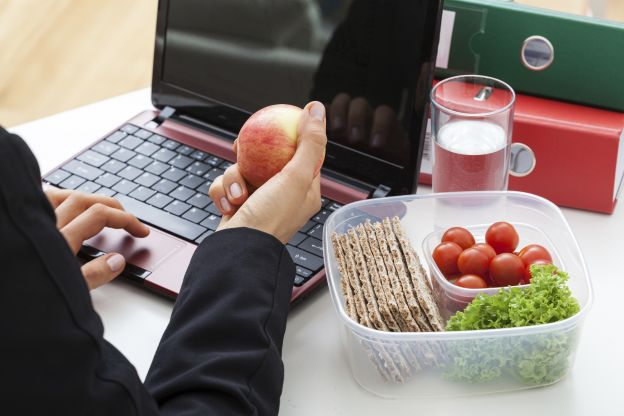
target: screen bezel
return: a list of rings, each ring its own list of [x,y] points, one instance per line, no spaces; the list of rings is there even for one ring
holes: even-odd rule
[[[406,164],[401,166],[345,147],[331,141],[327,144],[325,167],[339,176],[343,174],[361,184],[365,184],[372,190],[381,185],[388,187],[391,195],[415,193],[417,188],[429,110],[429,96],[427,92],[424,105],[414,113],[408,122],[410,134],[419,135],[414,139],[414,146]],[[225,105],[232,109],[230,105],[218,101],[173,84],[163,81],[165,45],[165,38],[169,5],[169,0],[159,0],[158,8],[152,82],[152,103],[156,108],[173,107],[177,114],[207,122],[193,108],[209,107],[216,108]],[[428,74],[427,79],[421,79],[418,87],[430,91],[433,79],[442,10],[442,0],[429,0],[427,15],[437,15],[435,21],[426,21],[425,33],[433,32],[433,39],[430,45],[424,42],[422,51],[424,71]],[[250,112],[240,111],[235,117],[230,110],[218,117],[224,124],[211,123],[220,131],[224,130],[235,136]],[[232,135],[224,135],[224,140],[232,140]]]

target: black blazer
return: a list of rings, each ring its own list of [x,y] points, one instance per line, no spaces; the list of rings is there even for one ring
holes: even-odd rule
[[[78,262],[55,226],[55,215],[41,188],[40,173],[35,159],[23,140],[0,129],[0,413],[8,415],[272,415],[277,414],[283,382],[282,344],[295,269],[285,246],[268,234],[243,228],[220,231],[207,238],[197,249],[188,269],[168,326],[161,340],[144,384],[140,380],[134,368],[118,350],[104,339],[102,322],[95,311]]]

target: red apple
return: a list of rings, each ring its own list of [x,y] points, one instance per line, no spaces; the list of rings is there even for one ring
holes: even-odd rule
[[[279,172],[294,155],[297,145],[297,132],[302,109],[291,105],[279,104],[266,107],[253,114],[242,127],[238,136],[237,147],[237,163],[241,174],[252,186],[259,187]]]

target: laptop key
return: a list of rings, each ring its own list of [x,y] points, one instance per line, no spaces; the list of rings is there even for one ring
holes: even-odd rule
[[[152,173],[156,175],[160,175],[168,169],[170,167],[167,164],[159,161],[155,161],[145,168],[145,171]]]
[[[175,150],[179,145],[180,144],[170,139],[167,140],[160,145],[164,147],[167,149],[171,150]]]
[[[212,214],[209,215],[199,224],[211,230],[216,230],[218,227],[220,223],[221,219],[219,216]]]
[[[93,193],[101,187],[100,185],[90,181],[84,183],[79,187],[76,189],[79,191],[87,193]]]
[[[182,215],[188,210],[192,207],[190,205],[178,200],[174,200],[174,201],[170,203],[166,208],[165,206],[165,211],[169,212],[175,215],[181,216]]]
[[[324,224],[327,218],[327,217],[333,212],[325,209],[323,209],[317,213],[312,219],[317,222]]]
[[[170,196],[176,199],[178,199],[182,201],[185,201],[191,197],[194,193],[194,191],[184,186],[178,186],[175,190],[169,193]]]
[[[117,160],[113,159],[111,159],[103,165],[102,164],[101,169],[107,172],[115,174],[127,166],[126,164]]]
[[[138,187],[138,185],[130,180],[123,179],[117,183],[112,189],[117,192],[123,194],[130,194],[134,189]]]
[[[168,170],[161,175],[164,178],[168,179],[172,181],[177,182],[181,179],[186,176],[186,172],[175,167],[171,166]]]
[[[196,189],[194,188],[196,188],[204,182],[204,179],[200,177],[190,174],[183,179],[179,182],[181,184],[190,188]]]
[[[199,161],[203,161],[208,155],[208,154],[202,151],[196,150],[190,156],[195,159]]]
[[[202,176],[206,174],[206,173],[213,168],[210,165],[197,161],[192,164],[186,168],[186,171],[198,176]]]
[[[106,172],[98,178],[95,182],[105,187],[110,188],[115,185],[115,184],[121,180],[121,178],[113,174]]]
[[[117,131],[104,139],[112,143],[118,143],[119,141],[127,136],[127,133],[126,133],[122,131]]]
[[[134,133],[134,135],[142,139],[148,139],[153,133],[147,130],[141,129]]]
[[[110,158],[99,153],[95,152],[91,150],[88,150],[77,157],[77,159],[90,165],[96,167],[100,167],[106,162],[110,159]]]
[[[63,170],[79,176],[88,180],[93,180],[100,176],[104,172],[100,169],[75,160],[73,160],[63,166]]]
[[[307,233],[307,235],[322,240],[323,232],[323,224],[315,224]]]
[[[207,181],[203,183],[198,187],[196,189],[199,193],[208,194],[209,192],[210,187],[212,183],[211,181]]]
[[[304,250],[322,257],[323,253],[323,249],[321,240],[311,237],[307,237],[298,247]]]
[[[295,264],[311,270],[316,270],[320,269],[323,265],[323,260],[322,258],[292,246],[288,245],[286,247],[290,254],[292,259]]]
[[[157,176],[153,174],[148,172],[145,172],[139,176],[135,181],[139,184],[147,187],[151,187],[161,179]]]
[[[298,287],[303,285],[305,282],[305,278],[299,275],[295,275],[294,284],[294,285]]]
[[[190,158],[186,156],[179,154],[169,161],[168,163],[180,169],[184,169],[190,165],[192,162],[193,164],[193,159]]]
[[[329,202],[329,200],[325,197],[321,196],[321,207],[324,208]]]
[[[220,158],[215,156],[209,156],[203,161],[206,163],[214,167],[216,167],[223,162],[223,159]]]
[[[204,175],[204,178],[211,181],[214,181],[216,178],[224,173],[224,170],[217,168],[213,168]]]
[[[142,172],[141,170],[136,168],[132,166],[128,166],[121,171],[117,174],[121,177],[129,180],[133,180],[139,176]]]
[[[140,186],[133,191],[128,195],[130,196],[141,201],[145,201],[152,197],[152,196],[157,192],[153,190],[142,186]]]
[[[325,208],[328,210],[332,212],[338,209],[344,205],[336,202],[332,202]]]
[[[116,193],[116,192],[110,189],[105,187],[102,187],[93,193],[100,195],[108,196],[111,197],[115,195]]]
[[[151,155],[153,158],[157,160],[165,163],[169,162],[172,158],[176,156],[176,153],[168,149],[163,148]]]
[[[111,143],[107,141],[101,141],[91,148],[93,150],[101,154],[108,156],[112,155],[115,152],[119,149],[119,146],[115,144]]]
[[[290,244],[294,246],[296,246],[306,239],[306,235],[302,233],[298,232],[288,241],[288,244]]]
[[[177,152],[183,155],[187,156],[193,153],[194,149],[186,145],[182,145],[176,149],[176,153]]]
[[[130,197],[123,195],[118,195],[117,197],[127,211],[133,214],[141,220],[145,222],[170,232],[191,241],[195,240],[207,230],[199,225],[185,219],[177,217],[162,210],[154,207]]]
[[[111,157],[122,162],[126,162],[133,158],[136,154],[134,151],[125,148],[121,148],[115,152],[111,155]]]
[[[199,244],[204,241],[207,237],[214,233],[214,231],[210,230],[209,230],[205,232],[205,233],[195,240],[196,243]]]
[[[53,185],[58,185],[64,180],[71,176],[70,173],[64,171],[59,169],[53,172],[44,178],[47,182]]]
[[[138,154],[128,162],[128,164],[138,168],[141,169],[145,168],[147,166],[153,162],[153,161],[154,160],[147,156],[140,154]]]
[[[164,194],[168,194],[174,189],[177,187],[177,184],[173,182],[166,179],[161,179],[159,182],[152,186],[152,190],[153,189]]]
[[[187,219],[195,223],[199,223],[210,214],[196,207],[194,207],[190,209],[183,215],[183,218]]]
[[[128,124],[121,127],[121,130],[129,134],[132,134],[139,130],[139,128],[133,125]]]
[[[120,140],[119,145],[125,148],[132,150],[139,146],[139,145],[143,143],[143,140],[137,137],[133,136],[128,136],[121,141]]]
[[[150,156],[154,153],[160,149],[160,147],[152,143],[148,142],[145,142],[139,146],[135,149],[136,152],[142,154],[146,156]]]
[[[205,209],[212,214],[216,216],[221,217],[222,216],[221,212],[218,207],[213,203],[215,202],[211,202]]]
[[[231,166],[232,166],[233,163],[228,161],[224,161],[218,166],[222,169],[225,170]]]
[[[308,278],[312,276],[313,272],[312,271],[307,269],[300,266],[296,266],[296,274],[307,280]]]
[[[75,175],[73,175],[61,182],[59,185],[61,188],[73,190],[77,189],[81,184],[85,182],[85,179]]]
[[[306,233],[317,224],[317,223],[309,219],[299,231],[303,233]]]
[[[208,196],[204,194],[196,193],[196,194],[191,197],[191,198],[187,200],[187,202],[195,207],[200,208],[205,208],[209,203],[210,205],[211,200]]]
[[[166,141],[167,140],[165,137],[155,134],[150,137],[149,137],[148,141],[152,143],[159,144],[159,145]]]
[[[147,200],[147,203],[161,209],[163,208],[171,202],[174,199],[170,197],[161,193],[157,193]]]

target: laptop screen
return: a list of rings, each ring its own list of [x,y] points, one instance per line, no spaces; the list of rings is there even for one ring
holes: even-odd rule
[[[179,112],[236,134],[248,116],[259,109],[270,104],[285,103],[301,106],[312,100],[322,101],[327,109],[328,146],[324,168],[374,187],[382,184],[390,187],[393,194],[413,192],[416,187],[428,107],[428,98],[436,49],[441,0],[171,0],[160,2],[154,70],[153,99],[157,107],[172,106]]]

